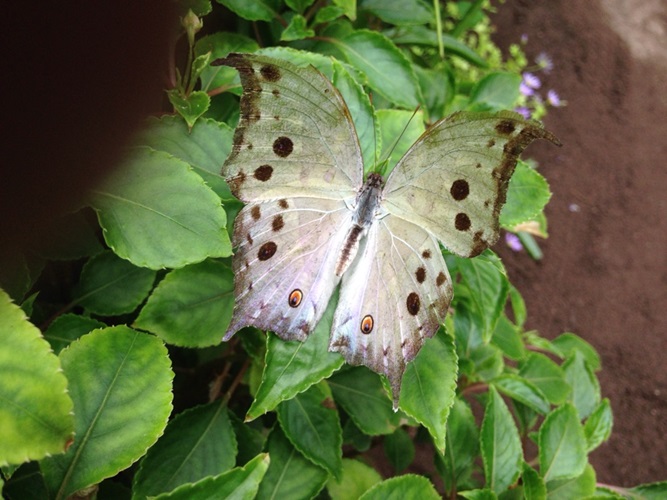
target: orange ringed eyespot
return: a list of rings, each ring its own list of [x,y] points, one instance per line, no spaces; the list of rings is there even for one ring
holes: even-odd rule
[[[373,329],[374,323],[374,321],[371,315],[367,315],[362,319],[360,327],[362,333],[366,334],[370,334]]]
[[[295,289],[290,293],[288,301],[290,307],[295,308],[299,306],[301,302],[303,297],[303,293],[299,289]]]

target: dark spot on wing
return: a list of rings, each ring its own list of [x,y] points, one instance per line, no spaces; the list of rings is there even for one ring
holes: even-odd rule
[[[280,95],[280,91],[278,89],[274,89],[273,88],[272,93],[275,97],[279,97]]]
[[[423,283],[425,281],[426,277],[426,271],[424,267],[420,267],[415,271],[415,276],[417,280],[419,283]]]
[[[273,150],[276,155],[282,158],[288,157],[293,151],[294,144],[292,140],[288,137],[284,136],[280,136],[274,141],[273,146]]]
[[[289,203],[284,199],[280,199],[278,202],[279,206],[283,209],[288,209],[289,207]]]
[[[284,221],[282,215],[277,215],[273,218],[272,223],[272,228],[274,232],[280,231],[284,226]]]
[[[254,220],[259,220],[261,217],[261,210],[259,206],[260,205],[254,205],[251,209],[251,215]]]
[[[515,130],[515,125],[513,121],[509,120],[502,120],[496,124],[495,129],[499,134],[508,136],[512,134]]]
[[[360,326],[361,332],[365,334],[369,334],[372,332],[374,325],[374,320],[372,316],[370,315],[366,315],[362,320]]]
[[[290,307],[295,308],[299,306],[302,301],[303,297],[303,293],[300,289],[296,289],[291,292],[289,297],[288,299],[288,303]]]
[[[408,296],[406,302],[407,309],[410,314],[414,316],[418,314],[420,307],[420,301],[419,297],[416,292],[411,292]]]
[[[482,167],[481,163],[477,163],[476,166],[477,170],[478,169]]]
[[[476,232],[473,236],[473,246],[471,250],[470,257],[473,257],[480,254],[482,252],[489,246],[489,243],[482,237],[484,232],[480,230]]]
[[[280,120],[280,116],[276,115],[273,116],[274,120],[278,121]]]
[[[463,213],[458,213],[455,218],[455,226],[457,230],[461,231],[465,231],[469,229],[471,225],[471,221],[467,214]]]
[[[265,164],[257,168],[254,172],[254,177],[258,180],[264,182],[268,181],[272,177],[273,167],[267,164]]]
[[[426,259],[427,259],[431,258],[431,254],[430,250],[427,249],[422,252],[422,257]]]
[[[438,287],[443,285],[447,280],[446,276],[441,270],[438,275],[436,279],[436,284]]]
[[[454,181],[451,187],[450,192],[455,201],[461,201],[465,199],[469,194],[469,185],[467,181],[462,179],[457,179],[459,180]]]
[[[495,144],[495,140],[493,138],[489,139],[489,140],[487,144],[487,148],[492,148]]]
[[[253,239],[250,234],[251,233],[247,233],[246,236],[247,241],[251,246],[253,243]]]
[[[258,252],[258,259],[261,261],[265,261],[273,257],[277,250],[277,244],[271,241],[263,244],[260,248]]]
[[[274,82],[278,81],[281,77],[281,73],[279,68],[272,64],[266,64],[260,68],[260,73],[264,79],[270,82]]]

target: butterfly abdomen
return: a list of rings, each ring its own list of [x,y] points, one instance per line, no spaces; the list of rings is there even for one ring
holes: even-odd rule
[[[338,258],[335,270],[336,276],[342,276],[356,256],[361,239],[365,234],[375,219],[379,211],[381,193],[383,184],[383,178],[378,174],[372,173],[358,194],[355,206],[352,220],[353,224],[346,236]]]

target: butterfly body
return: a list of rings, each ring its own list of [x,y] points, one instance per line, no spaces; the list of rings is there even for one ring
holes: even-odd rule
[[[499,231],[498,216],[519,154],[533,139],[544,138],[557,143],[557,139],[535,122],[527,121],[511,111],[492,114],[455,114],[436,123],[418,139],[385,180],[375,172],[364,181],[361,149],[348,108],[337,90],[313,67],[301,68],[280,60],[252,54],[232,54],[216,63],[238,68],[242,83],[241,116],[230,155],[222,169],[235,195],[247,204],[236,217],[234,233],[235,310],[224,341],[245,325],[273,331],[285,340],[304,340],[319,322],[337,286],[341,288],[330,334],[330,350],[340,352],[350,364],[363,364],[389,378],[396,408],[405,365],[416,356],[426,339],[434,335],[445,317],[452,295],[452,284],[438,241],[454,253],[466,257],[475,256],[497,240]]]

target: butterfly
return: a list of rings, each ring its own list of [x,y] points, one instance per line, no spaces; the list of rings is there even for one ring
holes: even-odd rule
[[[237,68],[241,79],[240,120],[234,134],[232,150],[222,170],[234,195],[246,204],[236,217],[233,234],[235,286],[235,309],[223,341],[248,324],[263,330],[271,330],[284,340],[305,340],[319,322],[336,288],[341,287],[330,333],[329,351],[339,351],[350,365],[364,365],[389,379],[396,410],[404,369],[444,321],[453,293],[452,282],[439,245],[439,241],[451,252],[462,257],[475,257],[499,238],[499,214],[519,155],[534,139],[546,139],[559,145],[558,139],[535,121],[527,121],[514,112],[484,113],[457,113],[435,123],[411,146],[386,179],[374,172],[365,179],[361,148],[349,110],[337,89],[315,67],[298,67],[286,61],[254,54],[231,54],[215,63]]]

